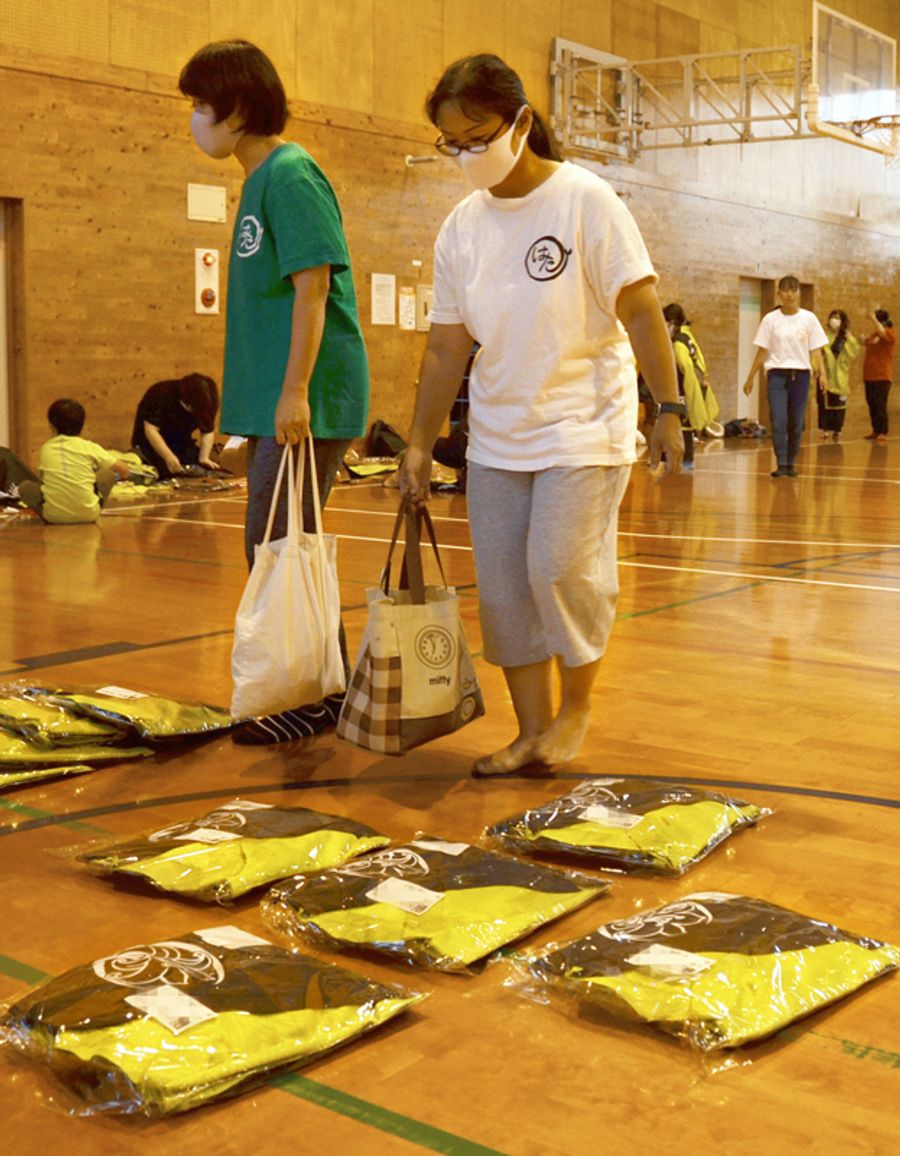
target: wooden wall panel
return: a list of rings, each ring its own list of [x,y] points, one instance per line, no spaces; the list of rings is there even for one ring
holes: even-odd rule
[[[656,40],[660,55],[690,55],[700,51],[700,23],[694,16],[681,12],[668,4],[656,6]]]
[[[297,27],[300,17],[296,0],[266,0],[265,5],[253,0],[209,0],[210,17],[208,35],[193,48],[199,48],[207,41],[237,38],[249,39],[256,44],[270,57],[289,95],[297,92]],[[310,39],[310,30],[306,28],[306,38]]]
[[[375,68],[373,112],[386,117],[420,123],[423,115],[422,109],[426,94],[434,85],[442,72],[442,0],[419,0],[413,7],[405,0],[375,0],[374,50]]]
[[[195,8],[185,5],[182,0],[111,0],[110,21],[110,64],[125,68],[170,73],[176,78],[182,66],[195,50],[209,40],[209,16],[206,3]]]
[[[72,1],[67,0],[4,0],[0,7],[0,43],[58,57],[107,62],[109,58],[109,0]]]
[[[302,100],[367,113],[374,109],[374,0],[344,0],[338,5],[329,0],[298,0],[296,30],[296,77],[291,93]]]
[[[652,0],[633,0],[627,4],[618,4],[613,7],[612,16],[612,53],[628,60],[644,60],[666,55],[665,51],[660,51],[656,41],[656,3]]]
[[[506,3],[506,25],[507,60],[521,77],[527,96],[545,117],[549,112],[549,86],[550,46],[554,37],[560,35],[560,5],[558,0],[519,0],[514,3]]]
[[[612,52],[612,0],[561,0],[561,35],[566,38],[607,52]]]
[[[484,4],[484,0],[449,0],[444,6],[443,29],[443,62],[444,66],[466,55],[488,52],[506,58],[506,40],[503,3]]]

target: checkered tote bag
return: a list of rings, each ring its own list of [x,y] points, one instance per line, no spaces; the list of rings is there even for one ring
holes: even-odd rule
[[[443,579],[443,572],[428,511],[423,506],[416,510],[404,500],[398,512],[381,586],[367,591],[369,616],[366,630],[337,726],[337,736],[359,747],[386,754],[398,754],[456,730],[484,713],[483,700],[461,626],[458,598],[450,586],[425,586],[422,574],[420,527],[426,526]],[[391,557],[403,522],[406,526],[403,569],[398,590],[390,587]]]

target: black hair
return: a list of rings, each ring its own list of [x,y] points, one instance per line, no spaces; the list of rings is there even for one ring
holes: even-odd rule
[[[850,328],[850,320],[848,314],[844,311],[840,309],[832,309],[829,314],[829,319],[835,316],[839,318],[841,323],[839,328],[831,345],[832,353],[837,357],[841,352],[846,341],[847,334]]]
[[[887,328],[893,328],[893,324],[887,310],[883,309],[875,309],[875,318],[884,326]]]
[[[802,287],[799,280],[795,275],[785,275],[778,281],[778,289],[780,290],[791,289],[798,290]]]
[[[669,323],[673,324],[679,328],[690,324],[683,308],[679,303],[669,303],[663,310],[664,319]]]
[[[51,404],[47,413],[48,420],[58,434],[66,436],[78,436],[82,431],[86,418],[85,408],[79,402],[71,399],[60,399]]]
[[[510,125],[524,104],[532,109],[532,121],[527,140],[528,145],[535,154],[546,159],[561,161],[563,157],[543,120],[527,99],[521,79],[503,60],[493,54],[477,54],[457,60],[447,68],[434,89],[426,99],[425,110],[428,117],[436,127],[440,107],[447,102],[455,102],[466,116],[473,120],[480,120],[485,113],[499,115]]]
[[[190,410],[202,433],[213,432],[219,402],[218,391],[215,381],[209,377],[198,373],[187,375],[180,380],[178,388],[179,398]]]
[[[245,40],[234,39],[210,43],[196,52],[181,71],[178,86],[182,93],[212,107],[218,124],[237,111],[243,118],[243,132],[260,136],[278,135],[284,130],[288,114],[285,90],[272,62],[259,48]]]

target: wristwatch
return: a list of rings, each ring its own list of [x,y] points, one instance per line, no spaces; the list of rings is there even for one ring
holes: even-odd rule
[[[682,417],[687,417],[687,408],[685,403],[681,402],[663,402],[658,405],[658,414],[668,413],[672,413]]]

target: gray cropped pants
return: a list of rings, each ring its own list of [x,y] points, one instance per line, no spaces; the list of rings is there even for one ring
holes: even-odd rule
[[[619,507],[630,477],[630,466],[555,468],[532,472],[502,470],[469,463],[468,508],[477,575],[485,660],[504,667],[524,666],[557,656],[568,668],[588,664],[604,654],[613,622],[618,594],[616,541]]]

